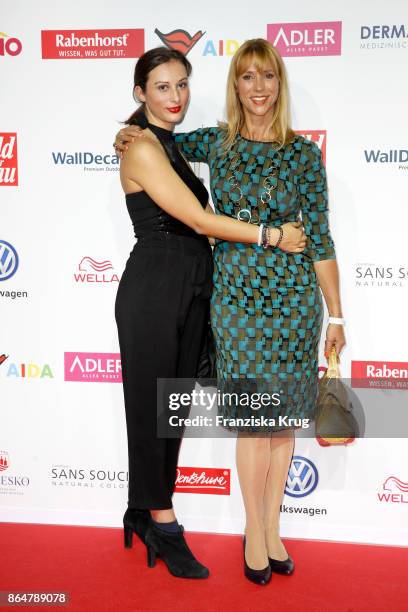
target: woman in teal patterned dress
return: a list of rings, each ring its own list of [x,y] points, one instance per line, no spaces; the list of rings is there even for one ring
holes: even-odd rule
[[[217,372],[220,380],[243,379],[295,381],[295,390],[290,399],[290,416],[313,417],[317,388],[318,351],[323,315],[321,288],[331,318],[326,332],[325,355],[334,345],[338,355],[345,344],[339,292],[338,272],[333,242],[329,231],[326,176],[319,148],[290,129],[287,78],[282,60],[274,47],[264,39],[253,39],[243,44],[232,59],[227,86],[227,123],[219,127],[205,128],[174,136],[187,160],[208,163],[212,196],[216,212],[253,223],[279,227],[286,222],[302,220],[307,239],[306,249],[300,253],[289,253],[279,249],[264,250],[261,246],[217,241],[214,250],[215,269],[211,316],[217,349]],[[239,436],[237,442],[237,467],[246,513],[244,564],[246,577],[260,585],[270,581],[270,570],[284,574],[292,574],[294,565],[279,537],[280,508],[294,446],[293,429],[268,435]],[[281,412],[289,412],[289,406],[282,405]]]

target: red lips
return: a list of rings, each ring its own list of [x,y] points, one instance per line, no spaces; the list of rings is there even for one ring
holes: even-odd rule
[[[168,112],[169,111],[172,113],[179,113],[181,109],[181,106],[175,106],[177,107],[167,108]]]

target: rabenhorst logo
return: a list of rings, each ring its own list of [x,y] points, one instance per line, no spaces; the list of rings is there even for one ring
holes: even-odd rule
[[[9,455],[8,452],[1,450],[0,451],[0,471],[4,471],[10,467]]]
[[[395,48],[408,48],[407,37],[408,39],[408,26],[404,24],[393,24],[389,25],[362,25],[360,29],[360,48],[370,50],[374,49]]]
[[[405,482],[394,476],[389,476],[385,481],[382,486],[382,491],[377,493],[378,501],[388,503],[401,503],[408,504],[408,482]]]
[[[394,265],[393,266],[373,263],[358,263],[355,266],[354,278],[355,276],[355,286],[358,288],[376,288],[393,289],[406,287],[406,282],[408,278],[408,266]]]
[[[283,57],[316,56],[324,56],[341,55],[342,29],[342,21],[337,21],[333,22],[316,22],[294,23],[267,24],[267,40],[275,46]]]
[[[393,389],[408,390],[408,362],[378,361],[352,361],[351,366],[352,387],[358,388]]]
[[[4,133],[6,132],[0,134],[0,186],[18,186],[18,169],[17,146],[17,133]]]
[[[65,381],[84,382],[122,382],[120,354],[116,353],[95,353],[73,352],[65,352],[64,358]]]
[[[0,378],[23,379],[50,379],[55,378],[49,364],[39,364],[31,362],[20,363],[16,362],[12,362],[12,359],[4,365],[0,371]],[[10,357],[9,356],[2,355],[0,358],[0,364]]]
[[[42,54],[42,59],[74,59],[139,58],[144,52],[144,29],[99,29],[97,30],[47,30],[41,32]]]
[[[184,493],[194,493],[220,495],[230,495],[230,469],[218,468],[178,467],[177,470],[175,492]]]
[[[321,150],[323,162],[325,165],[326,161],[326,152],[327,134],[327,130],[295,130],[295,133],[302,136],[307,139],[315,143],[319,148]]]
[[[364,155],[365,161],[369,164],[398,164],[398,170],[408,170],[408,149],[364,149]]]
[[[12,57],[16,56],[20,54],[22,50],[22,43],[18,38],[10,36],[4,32],[0,32],[0,57],[8,56],[12,56]]]
[[[51,485],[61,487],[71,487],[113,489],[128,489],[128,472],[123,470],[104,469],[93,467],[89,469],[80,467],[73,467],[66,465],[53,465],[51,469]]]
[[[110,284],[119,282],[118,275],[112,272],[113,266],[110,260],[106,260],[98,261],[88,256],[84,256],[81,260],[78,266],[78,272],[74,273],[74,279],[76,283],[89,283]]]
[[[119,157],[115,154],[98,154],[94,152],[87,151],[77,152],[62,152],[60,151],[51,153],[53,161],[56,166],[81,168],[85,171],[90,171],[94,172],[103,171],[119,171]]]

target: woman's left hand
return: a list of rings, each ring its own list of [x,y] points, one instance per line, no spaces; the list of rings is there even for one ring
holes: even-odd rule
[[[325,356],[327,360],[333,345],[335,348],[338,358],[341,351],[346,343],[344,331],[344,326],[336,324],[329,324],[327,328],[326,334],[325,349]]]

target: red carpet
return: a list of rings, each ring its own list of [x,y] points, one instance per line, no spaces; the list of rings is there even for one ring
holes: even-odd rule
[[[270,584],[264,588],[253,585],[244,578],[242,570],[242,545],[240,537],[199,534],[188,534],[187,539],[198,558],[210,568],[210,579],[199,581],[172,578],[160,559],[154,569],[146,568],[145,549],[136,537],[132,550],[124,550],[122,542],[122,531],[115,529],[1,523],[0,528],[1,553],[0,591],[27,591],[70,592],[70,602],[66,607],[41,606],[30,608],[34,610],[59,610],[95,612],[113,611],[162,612],[181,610],[188,612],[248,611],[311,612],[380,612],[384,611],[405,612],[408,608],[408,548],[403,548],[288,540],[286,546],[296,563],[296,571],[290,578],[274,574]],[[14,607],[8,609],[25,609]]]

